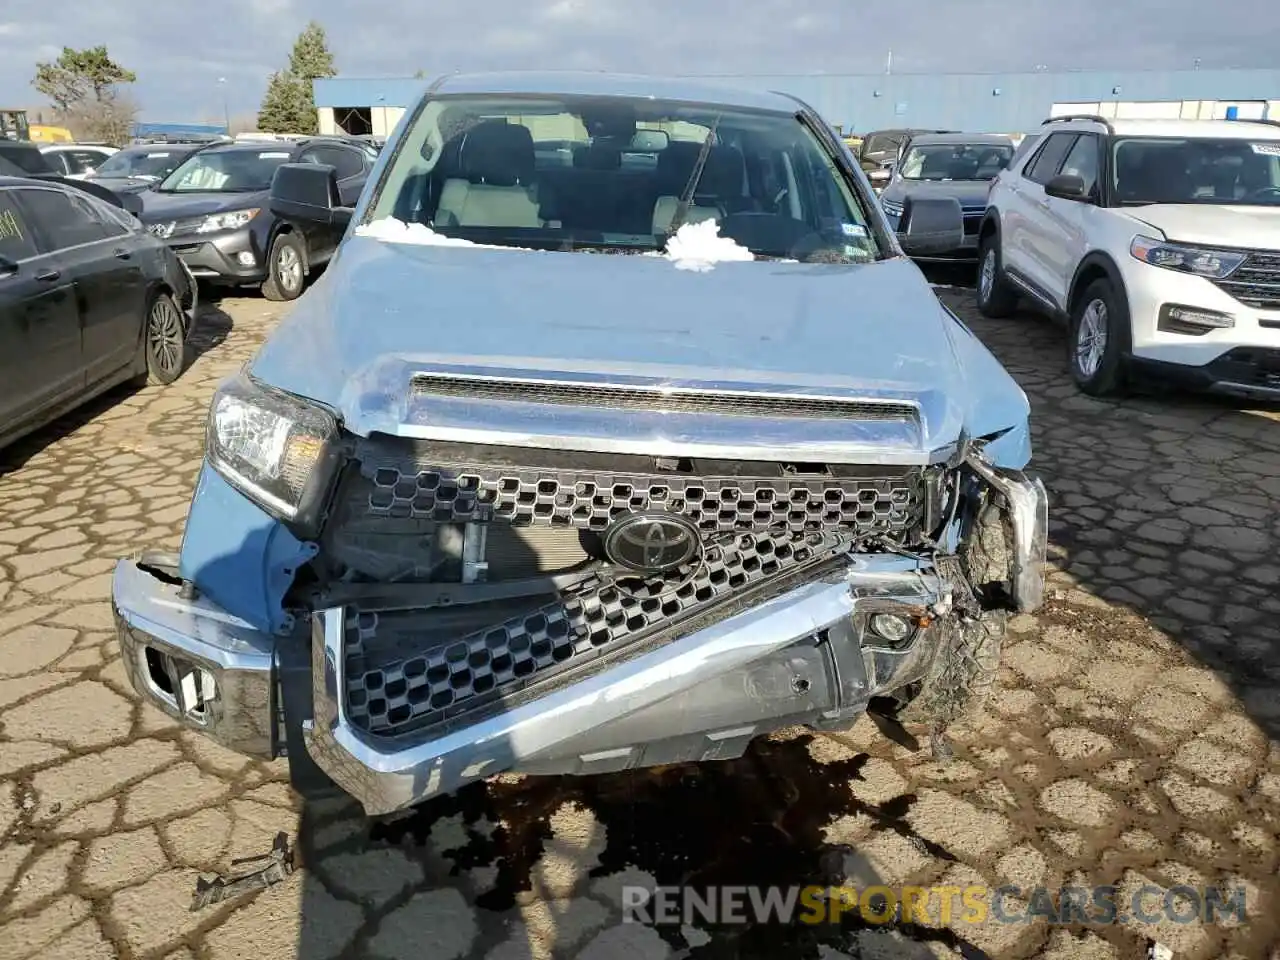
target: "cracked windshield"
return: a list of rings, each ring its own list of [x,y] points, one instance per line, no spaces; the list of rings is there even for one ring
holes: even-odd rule
[[[63,5],[0,0],[0,960],[1280,960],[1280,119],[1279,8],[1252,0],[1057,3],[979,4],[915,0],[908,10],[834,0],[624,3],[620,0],[491,0],[483,6],[290,0]]]

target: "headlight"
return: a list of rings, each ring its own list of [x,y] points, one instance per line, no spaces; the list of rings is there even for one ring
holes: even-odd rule
[[[236,229],[249,223],[259,212],[259,207],[210,215],[199,223],[194,232],[199,233],[205,233]]]
[[[212,467],[232,485],[276,517],[309,528],[318,518],[338,456],[338,427],[336,419],[325,410],[283,392],[261,385],[242,375],[223,384],[215,394],[210,411],[207,433],[207,453]]]
[[[885,213],[893,217],[900,217],[903,211],[903,203],[881,199],[881,206]]]
[[[1144,236],[1136,236],[1132,242],[1130,250],[1132,256],[1146,263],[1212,279],[1221,279],[1231,274],[1246,258],[1247,254],[1230,251],[1199,248],[1159,240]]]

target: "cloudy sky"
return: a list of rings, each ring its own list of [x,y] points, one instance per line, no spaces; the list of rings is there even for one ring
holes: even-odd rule
[[[56,6],[44,0],[5,0],[0,5],[0,104],[35,107],[40,99],[30,85],[37,61],[55,59],[63,45],[86,47],[105,43],[116,60],[139,75],[133,91],[145,120],[219,120],[225,93],[232,116],[255,113],[269,72],[284,65],[296,33],[313,17],[326,27],[342,75],[389,76],[481,69],[572,68],[654,73],[878,73],[892,47],[894,72],[1006,72],[1036,69],[1189,69],[1198,57],[1202,67],[1275,66],[1275,37],[1280,34],[1280,5],[1273,0],[1041,0],[914,0],[872,3],[844,0],[491,0],[480,3],[451,0],[373,0],[357,4],[341,0],[111,0]]]

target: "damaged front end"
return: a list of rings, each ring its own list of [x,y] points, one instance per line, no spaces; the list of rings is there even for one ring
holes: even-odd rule
[[[390,813],[500,771],[583,774],[740,756],[752,738],[787,725],[844,725],[881,697],[934,722],[946,722],[990,678],[956,673],[970,643],[997,657],[1005,612],[1041,603],[1048,506],[1040,481],[990,462],[979,443],[966,442],[916,463],[899,453],[919,431],[920,406],[898,399],[853,400],[664,386],[661,396],[637,383],[587,389],[560,381],[484,383],[440,374],[415,379],[415,403],[429,402],[436,437],[423,437],[405,416],[397,435],[376,430],[347,433],[332,414],[241,378],[220,391],[212,410],[208,453],[181,561],[121,562],[112,589],[121,640],[136,687],[161,708],[238,750],[265,756],[306,752],[324,773],[374,814]],[[465,402],[473,424],[500,410],[526,442],[442,431],[450,406]],[[661,403],[670,436],[715,438],[715,445],[683,442],[655,452],[627,439]],[[564,443],[565,423],[586,416],[584,402],[620,414],[597,428],[588,450]],[[778,437],[823,432],[849,445],[806,445],[802,456],[786,456]],[[245,592],[244,580],[285,583],[276,607],[266,589]]]

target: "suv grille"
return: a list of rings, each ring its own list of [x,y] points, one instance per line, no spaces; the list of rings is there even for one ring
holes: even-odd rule
[[[1280,251],[1255,251],[1249,252],[1244,262],[1226,279],[1213,281],[1224,291],[1242,303],[1255,308],[1269,310],[1280,310]]]

